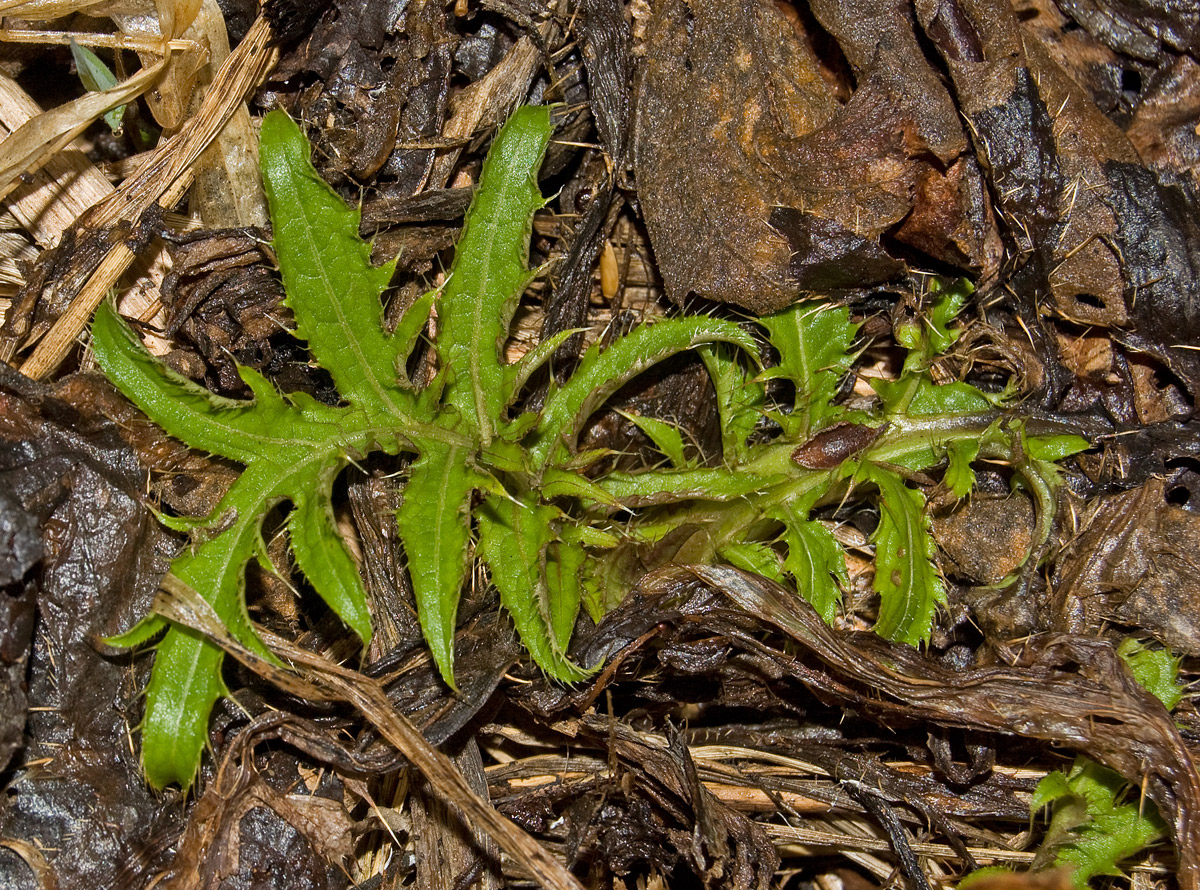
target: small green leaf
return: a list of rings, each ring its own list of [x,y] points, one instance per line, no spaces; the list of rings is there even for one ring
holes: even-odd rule
[[[118,85],[118,80],[111,70],[90,48],[80,45],[72,38],[70,42],[71,53],[81,82],[88,91],[102,92]],[[103,114],[103,119],[115,135],[121,132],[126,105],[120,105]]]
[[[1181,661],[1166,650],[1149,648],[1133,637],[1128,637],[1119,644],[1117,652],[1139,684],[1149,691],[1161,701],[1168,711],[1172,711],[1183,700],[1184,696],[1179,678]]]
[[[1052,809],[1051,820],[1041,849],[1035,862],[1035,868],[1050,866],[1074,866],[1071,876],[1074,887],[1085,890],[1091,877],[1103,875],[1119,875],[1118,863],[1142,850],[1165,835],[1166,828],[1151,802],[1140,799],[1125,801],[1128,785],[1121,775],[1084,757],[1078,757],[1067,775],[1057,772],[1046,775],[1035,790],[1030,810],[1035,813],[1048,804]]]
[[[690,465],[685,453],[685,446],[679,426],[651,417],[636,415],[621,411],[621,415],[636,425],[653,442],[655,446],[668,460],[673,467],[682,468]]]
[[[875,631],[890,640],[916,645],[930,638],[936,605],[946,603],[946,592],[932,560],[936,549],[929,530],[929,521],[924,512],[925,499],[919,491],[907,487],[895,473],[877,465],[865,465],[866,476],[879,487],[880,495],[880,522],[873,537],[876,545],[876,569],[874,587],[882,597]]]
[[[775,314],[759,319],[780,357],[779,365],[764,372],[761,379],[783,378],[794,384],[795,392],[793,411],[776,417],[790,436],[803,441],[839,416],[843,410],[833,402],[838,390],[853,361],[851,346],[858,328],[850,322],[848,309],[815,302],[802,302]]]
[[[840,586],[849,588],[849,577],[843,549],[823,523],[808,519],[792,505],[784,504],[770,514],[784,524],[784,540],[789,548],[783,567],[794,579],[799,593],[820,615],[827,624],[834,623],[841,600]]]
[[[1049,435],[1045,436],[1025,436],[1025,447],[1028,455],[1037,460],[1053,462],[1084,451],[1091,447],[1090,443],[1084,438],[1074,435]]]
[[[298,565],[322,597],[359,637],[365,646],[371,640],[371,620],[366,606],[367,596],[358,568],[340,537],[332,531],[337,525],[333,512],[330,490],[333,480],[328,478],[319,489],[303,492],[295,502],[288,520],[289,539]]]
[[[707,369],[715,389],[722,430],[722,450],[725,461],[730,465],[744,463],[749,455],[749,439],[763,414],[765,399],[765,389],[761,382],[754,379],[749,371],[739,359],[736,351],[725,345],[717,344],[700,347],[698,351]]]
[[[522,641],[539,666],[551,676],[568,683],[582,679],[588,675],[567,659],[560,642],[569,638],[570,630],[566,625],[568,613],[572,626],[578,602],[576,589],[558,587],[558,592],[571,598],[567,601],[550,604],[548,587],[542,577],[541,567],[546,560],[546,550],[555,535],[552,526],[560,512],[553,507],[492,496],[487,499],[479,513],[479,554],[491,571],[492,579],[501,594],[501,602],[512,617]]]
[[[718,550],[718,556],[733,566],[779,582],[783,582],[783,575],[778,554],[766,543],[750,542],[748,543],[733,543],[725,545]]]
[[[225,653],[195,631],[172,626],[158,646],[147,694],[145,717],[141,725],[143,765],[148,783],[159,789],[176,782],[185,791],[191,786],[202,754],[207,744],[209,715],[216,700],[227,693],[220,674]]]
[[[565,653],[573,632],[582,599],[583,580],[586,576],[586,563],[590,555],[582,545],[559,540],[550,542],[547,548],[545,574],[547,585],[549,621],[554,651]]]
[[[948,464],[944,478],[945,483],[957,498],[964,498],[974,485],[975,475],[971,465],[978,455],[981,443],[979,439],[960,439],[950,443],[946,449]]]
[[[925,416],[979,413],[993,410],[996,406],[979,390],[970,384],[959,382],[937,385],[928,379],[902,378],[894,381],[878,379],[871,379],[870,384],[880,396],[886,410],[916,417]]]

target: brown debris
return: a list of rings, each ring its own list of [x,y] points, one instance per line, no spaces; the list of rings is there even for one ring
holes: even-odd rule
[[[1093,500],[1080,518],[1078,530],[1060,558],[1056,569],[1053,602],[1058,617],[1057,626],[1072,633],[1109,623],[1139,627],[1157,636],[1166,645],[1180,654],[1200,654],[1200,603],[1195,581],[1200,570],[1200,515],[1166,501],[1167,482],[1158,477],[1133,490]]]

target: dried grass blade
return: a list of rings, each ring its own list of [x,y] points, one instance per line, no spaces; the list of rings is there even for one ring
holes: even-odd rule
[[[34,117],[19,127],[0,143],[0,198],[5,197],[19,185],[21,176],[39,169],[104,113],[122,104],[126,104],[146,90],[159,78],[165,69],[166,61],[161,59],[158,63],[146,68],[109,90],[91,93]]]
[[[191,169],[251,90],[257,88],[276,61],[278,52],[270,47],[272,28],[266,19],[260,16],[215,76],[198,112],[187,121],[180,133],[154,150],[143,166],[89,215],[88,226],[104,229],[126,220],[135,226],[154,203],[169,207],[178,201],[191,183]],[[20,370],[28,376],[39,380],[53,371],[66,356],[101,301],[135,256],[124,244],[118,244],[107,255]]]

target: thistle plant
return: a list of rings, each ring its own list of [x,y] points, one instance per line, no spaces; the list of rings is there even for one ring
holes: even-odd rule
[[[359,217],[318,177],[300,128],[278,110],[263,119],[260,155],[279,265],[297,334],[335,383],[341,404],[326,406],[301,393],[282,394],[256,371],[239,369],[253,399],[221,398],[176,374],[150,355],[110,306],[99,310],[93,327],[94,351],[108,377],[172,437],[243,465],[244,472],[208,517],[164,520],[190,534],[170,573],[203,595],[239,644],[272,659],[251,623],[244,599],[245,566],[262,552],[266,514],[286,504],[286,528],[295,564],[318,594],[366,644],[372,631],[362,579],[334,521],[332,491],[341,470],[374,451],[410,456],[398,521],[423,633],[443,678],[452,688],[456,607],[473,558],[482,561],[531,658],[550,676],[570,683],[588,675],[567,653],[581,604],[597,619],[627,592],[629,581],[616,568],[623,552],[693,529],[673,557],[681,561],[723,560],[795,584],[800,594],[832,621],[848,578],[840,545],[812,510],[853,485],[879,499],[876,586],[882,597],[877,629],[887,637],[912,643],[926,639],[944,588],[936,570],[922,493],[908,482],[912,472],[945,467],[944,482],[962,496],[971,488],[971,461],[983,457],[1011,461],[1047,511],[1056,477],[1051,461],[1087,445],[1076,437],[1033,437],[978,390],[963,383],[935,386],[929,364],[957,335],[949,326],[968,290],[960,285],[941,294],[929,318],[897,333],[909,355],[898,381],[877,384],[881,404],[874,412],[848,411],[839,402],[840,385],[854,364],[856,329],[846,309],[805,302],[752,325],[704,316],[663,319],[589,349],[537,412],[521,410],[521,390],[571,332],[552,337],[511,365],[503,357],[517,301],[537,271],[527,268],[532,215],[544,204],[536,178],[552,129],[549,109],[526,106],[512,116],[490,148],[446,283],[409,306],[393,330],[385,329],[382,300],[395,264],[376,267],[358,233]],[[634,419],[664,454],[664,464],[635,473],[605,471],[607,452],[577,449],[583,424],[624,384],[668,357],[698,349],[714,384],[724,429],[721,464],[707,467],[690,458],[680,429],[652,418]],[[223,694],[222,650],[197,632],[152,615],[112,642],[130,647],[158,640],[142,730],[143,762],[151,784],[190,786],[198,768],[212,705]],[[434,378],[422,386],[407,373],[429,329]],[[771,379],[784,381],[793,394],[785,404],[767,398]],[[765,343],[779,356],[766,370],[759,361]],[[775,435],[762,435],[762,418],[774,421]]]

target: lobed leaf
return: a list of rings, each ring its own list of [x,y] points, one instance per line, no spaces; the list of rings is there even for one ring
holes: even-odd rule
[[[526,268],[533,213],[545,204],[537,185],[537,175],[552,129],[548,106],[526,106],[517,110],[498,134],[485,161],[477,189],[462,232],[440,306],[437,353],[448,380],[445,399],[477,429],[484,446],[494,437],[512,388],[511,377],[501,355],[517,300],[533,276]]]
[[[793,411],[776,417],[790,437],[806,439],[842,413],[842,409],[834,403],[841,382],[853,363],[851,348],[858,326],[850,322],[848,309],[810,301],[799,303],[779,313],[761,318],[758,322],[766,329],[771,343],[779,353],[779,364],[762,374],[762,379],[786,379],[795,386]]]
[[[311,163],[309,142],[287,114],[276,109],[263,118],[260,140],[260,163],[273,226],[273,239],[287,296],[285,302],[295,315],[297,335],[306,340],[316,362],[330,374],[340,395],[372,415],[404,416],[412,412],[411,403],[398,382],[405,344],[384,332],[381,296],[394,273],[394,262],[376,268],[370,261],[370,246],[359,237],[360,212],[347,206],[319,175]]]
[[[820,615],[827,624],[834,623],[841,600],[841,590],[838,585],[848,589],[850,582],[843,549],[824,524],[807,518],[793,506],[784,504],[769,514],[783,523],[785,540],[788,550],[783,567],[794,579],[799,593]]]
[[[881,600],[875,631],[885,638],[914,645],[929,640],[936,605],[946,603],[946,593],[932,560],[935,548],[924,509],[925,499],[919,491],[907,487],[902,479],[893,472],[877,465],[865,464],[863,469],[867,478],[878,486],[880,494],[880,522],[873,537],[876,545],[876,568],[874,586]]]

